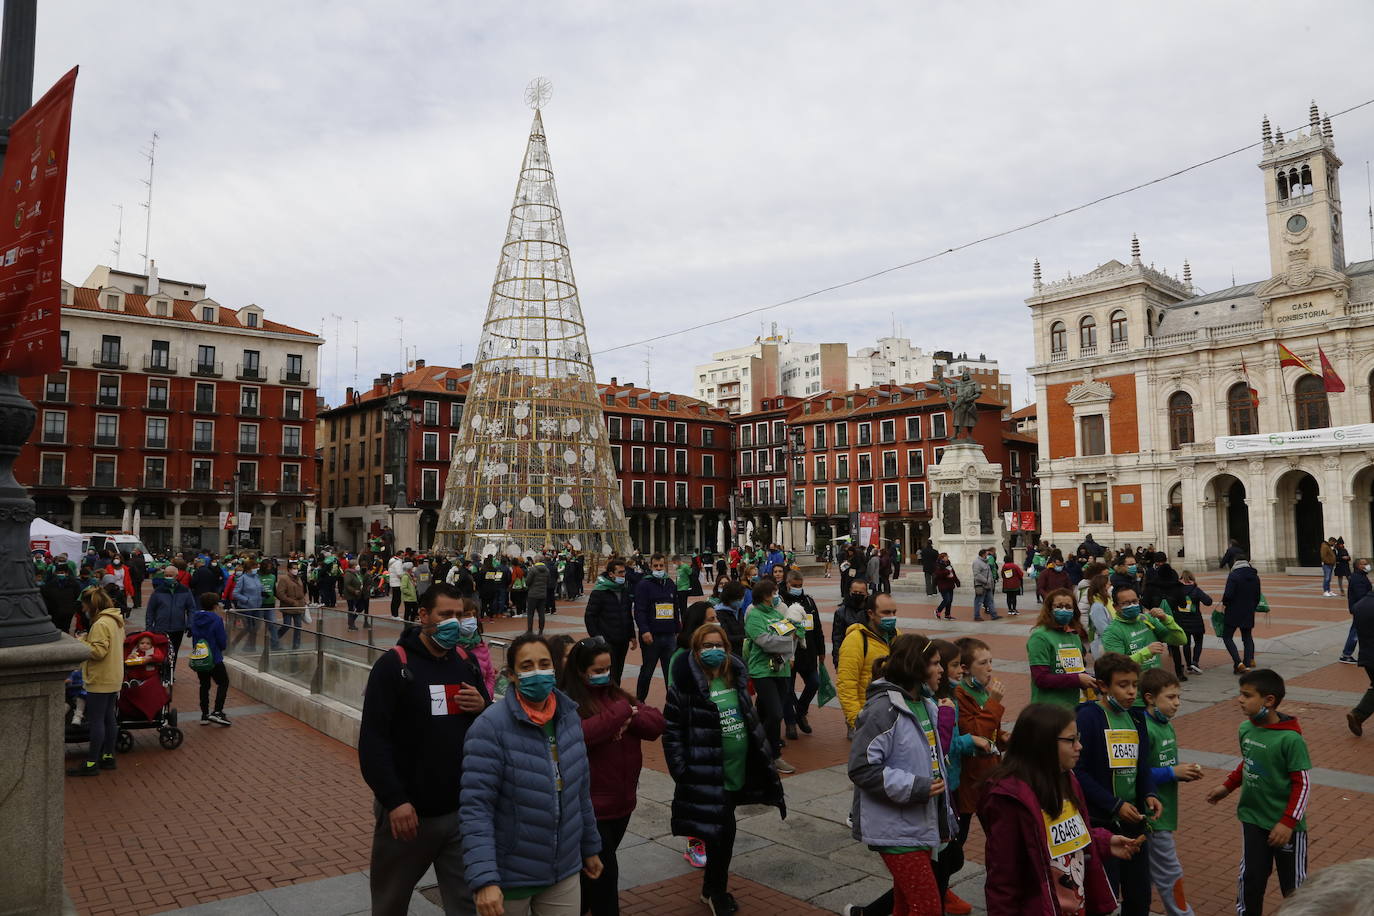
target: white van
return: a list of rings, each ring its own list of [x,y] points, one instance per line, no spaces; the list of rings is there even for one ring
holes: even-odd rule
[[[82,535],[83,541],[83,554],[89,549],[93,548],[98,552],[103,553],[106,548],[112,546],[119,550],[126,563],[132,554],[137,553],[142,554],[146,565],[152,566],[153,558],[139,538],[133,534],[123,533],[91,533]]]

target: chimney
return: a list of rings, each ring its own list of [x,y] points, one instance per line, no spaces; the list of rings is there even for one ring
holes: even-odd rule
[[[390,387],[392,379],[392,373],[385,372],[380,375],[379,383],[384,387]]]
[[[350,386],[346,388],[346,403],[350,403],[353,401],[354,393],[354,389]]]
[[[473,363],[463,363],[461,368],[465,370],[473,370]]]
[[[147,295],[151,296],[157,294],[160,290],[158,274],[155,259],[150,259],[149,264],[147,282]]]
[[[421,369],[425,368],[426,363],[424,359],[416,359],[414,362],[414,369]]]
[[[610,379],[610,386],[617,386],[618,382],[617,377],[613,376]]]

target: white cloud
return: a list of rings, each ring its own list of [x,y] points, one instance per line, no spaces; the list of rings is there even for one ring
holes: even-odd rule
[[[258,302],[276,319],[328,333],[342,315],[338,379],[332,340],[321,361],[331,396],[352,380],[353,320],[360,321],[360,381],[398,364],[396,313],[406,315],[406,337],[431,362],[452,362],[475,349],[529,120],[520,98],[526,80],[544,74],[555,84],[545,120],[593,349],[605,349],[830,285],[1039,217],[1257,139],[1260,115],[1298,129],[1311,96],[1332,110],[1366,100],[1365,42],[1374,12],[1362,2],[1315,4],[1303,9],[1309,29],[1244,2],[1137,7],[1070,4],[591,3],[519,6],[485,2],[183,4],[160,0],[129,6],[74,0],[41,11],[37,91],[80,63],[64,275],[76,281],[109,256],[117,202],[126,205],[124,267],[141,267],[144,162],[138,153],[154,128],[161,133],[151,249],[165,275],[203,281],[227,305]],[[653,384],[689,392],[691,365],[777,321],[801,337],[865,344],[897,322],[920,346],[989,352],[1020,382],[1032,351],[1025,305],[1035,256],[1049,279],[1127,254],[1131,232],[1140,233],[1146,259],[1177,273],[1185,256],[1206,290],[1259,277],[1268,267],[1260,178],[1252,151],[1062,220],[810,301],[662,342],[653,349]],[[1374,107],[1336,121],[1349,224],[1362,209],[1362,160],[1374,157]],[[599,375],[643,380],[643,350],[623,349],[600,358]],[[1363,233],[1351,233],[1352,258],[1365,256]]]

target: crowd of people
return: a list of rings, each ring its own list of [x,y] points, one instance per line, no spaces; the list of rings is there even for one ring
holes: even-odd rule
[[[1168,916],[1190,915],[1174,833],[1183,828],[1178,785],[1203,778],[1202,766],[1180,761],[1172,725],[1188,675],[1198,675],[1210,596],[1151,547],[1107,551],[1088,539],[1067,557],[1051,544],[1036,545],[1022,564],[986,548],[973,563],[974,619],[997,619],[990,596],[1001,590],[1006,614],[1020,614],[1016,598],[1034,582],[1038,612],[1026,643],[1032,698],[1007,733],[1004,693],[988,642],[971,636],[951,641],[901,630],[890,582],[901,570],[873,549],[848,548],[837,556],[841,595],[828,627],[795,557],[778,544],[714,555],[612,557],[586,590],[584,640],[544,636],[546,614],[587,587],[584,557],[566,549],[527,557],[446,557],[409,551],[272,558],[177,555],[139,573],[152,586],[143,621],[174,659],[189,632],[204,723],[227,725],[224,608],[238,607],[243,623],[232,636],[252,650],[259,626],[275,646],[294,610],[345,600],[350,624],[370,625],[369,599],[390,597],[391,614],[412,623],[370,671],[358,752],[376,815],[370,875],[375,913],[404,913],[419,878],[433,865],[447,913],[618,913],[618,849],[634,809],[644,743],[659,741],[674,785],[670,827],[702,874],[702,902],[716,916],[739,909],[729,887],[738,806],[762,804],[787,814],[784,748],[812,734],[811,705],[837,697],[849,742],[853,837],[882,858],[893,889],[848,914],[960,914],[972,909],[951,890],[975,816],[984,829],[988,913],[1147,914],[1155,893]],[[1257,915],[1272,871],[1287,897],[1305,878],[1309,758],[1296,720],[1279,711],[1286,690],[1279,674],[1256,666],[1251,629],[1263,602],[1258,575],[1238,547],[1212,622],[1238,674],[1243,763],[1206,797],[1212,804],[1239,790],[1244,856],[1236,911]],[[141,599],[127,558],[112,554],[80,558],[34,556],[43,594],[55,623],[91,644],[82,709],[91,729],[90,753],[75,775],[113,768],[113,712],[121,664],[153,664],[150,654],[121,659],[126,617]],[[1357,618],[1351,634],[1374,659],[1374,600],[1363,560],[1341,581]],[[929,545],[917,554],[936,593],[960,587],[947,556]],[[483,620],[521,614],[527,623],[498,656],[485,640]],[[1352,732],[1374,709],[1374,672],[1366,704],[1349,715]],[[627,657],[640,652],[636,683],[622,687]],[[661,710],[647,700],[660,671],[666,688]],[[934,617],[948,620],[952,606],[943,593]]]

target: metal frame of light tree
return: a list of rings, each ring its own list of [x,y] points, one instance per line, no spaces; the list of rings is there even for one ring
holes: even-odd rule
[[[566,546],[601,555],[626,552],[630,543],[620,489],[614,469],[540,113],[548,89],[536,80],[527,96],[535,113],[470,382],[463,422],[454,451],[436,535],[436,548],[455,548],[465,553],[520,555]]]

